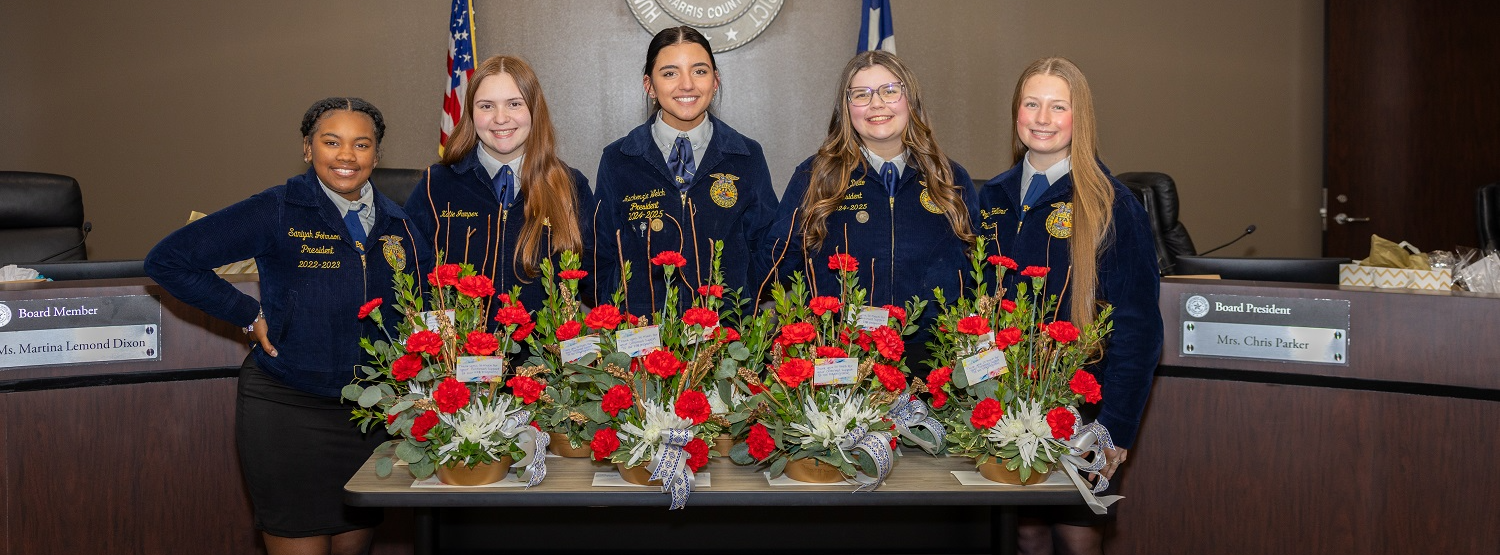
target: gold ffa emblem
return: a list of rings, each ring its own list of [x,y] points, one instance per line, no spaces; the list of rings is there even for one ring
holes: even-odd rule
[[[650,227],[652,231],[659,232],[664,228],[664,222],[660,219],[652,219],[650,223]]]
[[[1067,239],[1071,237],[1072,233],[1072,207],[1070,202],[1058,202],[1052,204],[1054,211],[1047,218],[1045,222],[1045,226],[1049,234],[1060,239]]]
[[[382,253],[389,266],[395,271],[399,272],[404,270],[406,263],[406,255],[404,250],[401,245],[403,238],[395,235],[386,235],[381,237],[382,245]]]
[[[923,188],[919,196],[919,200],[923,208],[932,213],[937,214],[943,214],[942,210],[932,199],[926,187],[925,182],[918,182]]]
[[[732,174],[721,173],[710,174],[715,180],[709,191],[712,201],[719,206],[725,208],[731,208],[736,204],[738,195],[737,188],[735,184],[739,177]]]

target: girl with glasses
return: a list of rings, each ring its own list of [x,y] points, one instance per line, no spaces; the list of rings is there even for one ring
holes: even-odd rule
[[[1091,90],[1080,69],[1066,58],[1043,58],[1029,65],[1018,80],[1013,98],[1013,168],[984,184],[979,192],[984,215],[982,232],[997,237],[998,253],[1012,258],[1020,266],[1052,266],[1047,275],[1047,293],[1061,295],[1059,317],[1081,326],[1092,322],[1103,304],[1113,305],[1113,331],[1108,338],[1102,360],[1090,368],[1102,386],[1102,402],[1080,407],[1086,419],[1095,419],[1108,430],[1116,448],[1106,450],[1107,465],[1100,474],[1111,479],[1133,444],[1164,339],[1158,302],[1159,280],[1153,238],[1144,209],[1128,189],[1112,177],[1098,159],[1098,136]],[[1102,525],[1113,519],[1114,504],[1109,515],[1097,516],[1081,505],[1065,507],[1035,507],[1023,513],[1020,543],[1023,553],[1051,553],[1054,540],[1064,544],[1066,553],[1101,553]],[[1018,274],[1007,272],[1004,286],[1013,297]],[[1110,488],[1098,495],[1111,495],[1118,490],[1119,480],[1111,480]]]
[[[650,119],[604,149],[597,173],[597,261],[602,274],[620,259],[631,262],[632,279],[627,285],[626,310],[640,315],[660,308],[665,299],[663,268],[648,261],[660,251],[678,251],[688,262],[678,272],[694,288],[706,282],[713,241],[723,241],[722,270],[726,289],[742,288],[752,297],[766,273],[753,256],[776,203],[761,145],[741,134],[708,112],[721,82],[708,39],[689,26],[667,28],[655,35],[648,48],[642,83],[650,105]],[[608,296],[619,284],[617,275],[600,278],[601,302],[608,302]]]
[[[837,274],[819,263],[835,253],[847,253],[858,260],[861,282],[869,289],[868,304],[900,306],[915,296],[931,300],[933,287],[958,292],[969,265],[966,250],[976,239],[971,224],[977,220],[975,189],[964,167],[948,159],[935,141],[916,77],[895,55],[880,50],[858,53],[845,67],[836,95],[828,134],[817,153],[797,167],[783,196],[761,256],[774,263],[780,279],[788,279],[796,270],[811,275],[820,294],[840,289]],[[927,329],[937,311],[933,309],[922,314],[919,330],[907,343],[907,360],[917,374],[927,374],[925,343],[932,338]]]

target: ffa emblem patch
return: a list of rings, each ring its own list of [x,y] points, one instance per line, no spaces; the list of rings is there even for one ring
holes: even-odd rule
[[[1072,208],[1071,203],[1065,202],[1058,202],[1053,204],[1054,210],[1047,218],[1045,224],[1048,233],[1054,237],[1061,239],[1067,239],[1071,237],[1072,233]]]
[[[709,191],[712,201],[719,206],[725,208],[731,208],[736,204],[738,195],[735,181],[740,178],[732,174],[722,173],[710,174],[715,180]]]
[[[399,272],[404,270],[406,263],[406,255],[401,245],[403,238],[395,235],[387,235],[381,237],[382,245],[382,253],[389,266],[395,271]]]
[[[919,196],[919,200],[923,208],[932,213],[937,214],[941,214],[943,213],[941,209],[931,198],[928,191],[925,188],[925,182],[919,183],[924,187]]]

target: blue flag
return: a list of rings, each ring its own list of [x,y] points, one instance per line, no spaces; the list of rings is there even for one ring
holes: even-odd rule
[[[862,0],[861,29],[858,41],[858,53],[870,50],[882,50],[895,54],[894,28],[892,21],[890,0]]]

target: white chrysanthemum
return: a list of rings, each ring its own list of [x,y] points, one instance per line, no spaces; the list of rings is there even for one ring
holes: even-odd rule
[[[485,452],[494,453],[506,438],[501,432],[506,417],[516,411],[510,410],[510,398],[506,395],[493,402],[484,402],[482,397],[472,402],[453,414],[439,414],[440,420],[454,430],[454,435],[450,441],[439,448],[438,453],[441,462],[447,462],[453,452],[466,443],[477,445]]]
[[[789,426],[800,434],[800,444],[806,445],[817,444],[825,448],[834,448],[842,436],[859,425],[873,423],[882,416],[879,410],[864,406],[864,396],[851,396],[851,392],[841,391],[831,394],[829,412],[821,411],[813,398],[809,398],[806,402],[805,413],[806,423],[793,423]]]
[[[1002,416],[999,422],[986,433],[986,438],[1002,447],[1013,443],[1018,447],[1020,456],[1024,464],[1032,465],[1044,443],[1051,440],[1051,430],[1044,417],[1039,403],[1022,400],[1015,409]]]
[[[730,387],[730,401],[727,405],[723,400],[716,384],[714,388],[705,392],[713,415],[726,415],[733,411],[736,407],[741,407],[749,400],[750,396],[745,394],[738,388]]]
[[[669,402],[664,406],[658,404],[654,401],[645,400],[641,402],[643,409],[643,427],[626,421],[620,425],[620,431],[635,438],[630,449],[631,456],[626,465],[633,466],[641,461],[650,459],[657,445],[662,441],[662,431],[676,429],[692,429],[693,421],[676,415],[674,402]]]

